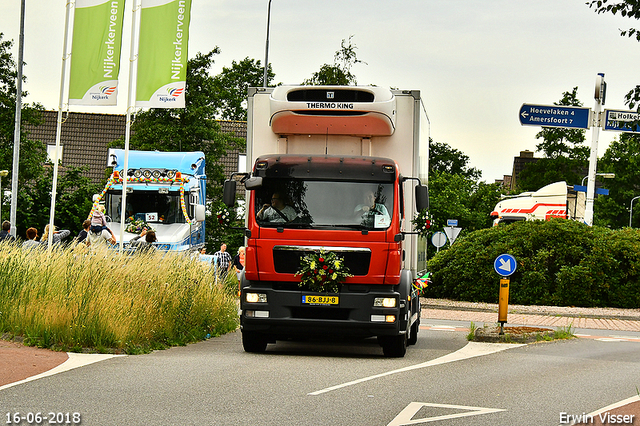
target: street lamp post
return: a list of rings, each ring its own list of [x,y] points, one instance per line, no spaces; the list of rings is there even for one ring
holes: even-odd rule
[[[599,176],[605,178],[615,178],[615,173],[596,173],[595,176]],[[581,184],[584,186],[584,182],[588,177],[589,176],[585,176],[582,180]]]
[[[0,173],[0,222],[2,222],[2,219],[1,212],[3,200],[2,185],[2,178],[6,178],[7,177],[9,173],[8,170],[1,170]]]
[[[630,210],[629,223],[629,227],[632,227],[632,222],[633,206],[633,202],[638,199],[640,198],[640,196],[633,197],[630,203]]]
[[[264,68],[263,83],[263,87],[267,88],[267,78],[268,62],[269,40],[270,18],[270,14],[271,0],[269,0],[268,5],[268,12],[267,29],[266,36],[265,59]]]

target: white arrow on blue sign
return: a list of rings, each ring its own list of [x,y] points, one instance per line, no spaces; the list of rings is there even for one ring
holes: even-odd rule
[[[547,106],[541,105],[523,104],[519,112],[519,117],[521,125],[532,125],[548,127],[554,127],[577,128],[586,129],[590,127],[590,119],[591,112],[590,108],[563,106]]]
[[[502,276],[510,276],[515,272],[517,265],[515,257],[509,254],[502,254],[496,258],[494,262],[494,268],[497,273]]]

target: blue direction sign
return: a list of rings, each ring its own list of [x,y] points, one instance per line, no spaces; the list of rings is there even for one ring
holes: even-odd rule
[[[502,276],[506,277],[512,275],[515,271],[517,266],[516,259],[512,255],[508,254],[502,254],[496,258],[494,262],[494,268],[497,273]]]
[[[633,133],[640,133],[640,125],[637,124],[640,122],[640,113],[633,111],[605,110],[604,123],[603,130],[609,130]]]
[[[519,113],[520,123],[523,125],[532,125],[548,127],[557,127],[586,129],[590,127],[589,123],[589,119],[591,111],[589,108],[565,106],[551,106],[523,104]]]

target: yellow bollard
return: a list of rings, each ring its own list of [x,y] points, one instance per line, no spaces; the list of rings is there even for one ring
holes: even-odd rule
[[[501,329],[500,334],[503,334],[503,327],[507,320],[508,308],[509,290],[509,286],[510,282],[509,278],[500,278],[499,297],[498,321],[501,325]]]

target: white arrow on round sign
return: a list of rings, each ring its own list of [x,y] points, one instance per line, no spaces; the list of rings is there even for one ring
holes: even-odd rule
[[[497,273],[502,276],[510,276],[515,272],[517,265],[516,259],[512,255],[508,254],[502,254],[496,258],[494,262],[494,268]]]

